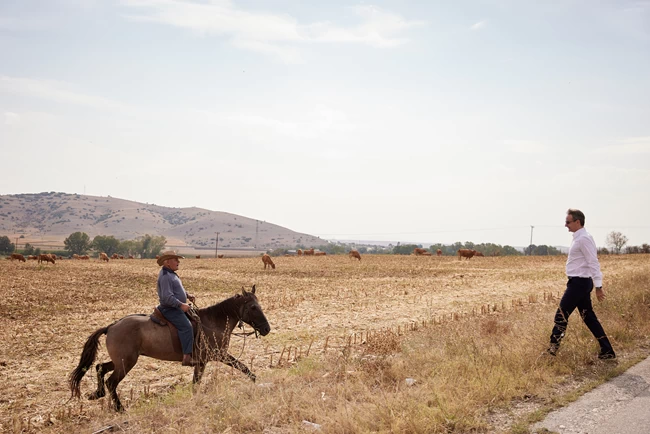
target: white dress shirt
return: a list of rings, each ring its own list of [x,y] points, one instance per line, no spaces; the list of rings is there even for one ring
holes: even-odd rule
[[[568,277],[581,277],[586,278],[591,277],[595,287],[602,287],[602,274],[597,256],[597,248],[593,237],[583,228],[574,232],[572,242],[570,247],[566,264],[566,273]]]

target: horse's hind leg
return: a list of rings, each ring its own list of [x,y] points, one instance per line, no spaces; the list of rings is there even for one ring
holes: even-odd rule
[[[194,368],[193,383],[199,383],[204,373],[204,372],[206,365],[205,363],[198,363]]]
[[[256,376],[248,367],[233,356],[227,353],[219,360],[227,365],[235,368],[239,370],[249,377],[254,383],[256,379]]]
[[[105,363],[96,365],[97,383],[97,390],[89,395],[87,399],[92,400],[98,399],[105,396],[105,392],[104,379],[105,374],[113,370],[114,370],[114,363],[112,361]]]
[[[137,362],[138,357],[137,355],[129,359],[121,359],[120,363],[116,364],[113,372],[106,381],[106,386],[111,395],[114,405],[115,411],[123,411],[124,409],[118,396],[117,391],[117,387],[122,380]]]

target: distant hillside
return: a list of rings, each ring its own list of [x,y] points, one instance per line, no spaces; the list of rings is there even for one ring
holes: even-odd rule
[[[133,239],[146,234],[166,236],[169,245],[199,248],[215,248],[216,232],[219,232],[219,248],[245,249],[249,248],[270,249],[300,245],[311,247],[326,244],[326,240],[306,234],[298,233],[277,225],[228,213],[197,208],[172,208],[114,198],[50,192],[35,194],[0,195],[0,236],[8,235],[12,242],[20,236],[19,243],[45,241],[60,243],[73,232],[85,232],[92,238],[97,235],[112,235],[119,239]]]

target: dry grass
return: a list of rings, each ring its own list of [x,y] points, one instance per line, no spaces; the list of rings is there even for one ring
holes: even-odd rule
[[[609,299],[595,308],[620,357],[618,365],[596,361],[597,345],[577,316],[572,316],[566,340],[557,358],[539,357],[547,344],[553,316],[564,283],[562,258],[477,258],[462,262],[454,258],[374,256],[365,255],[362,264],[345,256],[276,258],[277,269],[264,271],[260,258],[182,261],[180,273],[186,288],[197,295],[200,307],[215,303],[254,283],[273,330],[265,339],[234,339],[230,352],[251,367],[259,377],[255,384],[224,365],[210,363],[201,385],[191,388],[191,369],[143,357],[118,388],[128,412],[118,415],[107,409],[107,401],[70,400],[65,376],[76,366],[84,341],[92,331],[130,313],[148,312],[156,304],[155,281],[158,268],[153,260],[100,262],[60,261],[55,266],[5,261],[0,272],[0,375],[3,390],[0,400],[0,431],[92,432],[107,424],[132,432],[250,432],[289,433],[313,430],[303,420],[319,424],[322,432],[403,432],[408,433],[525,431],[526,421],[539,410],[562,404],[576,393],[614,375],[647,353],[650,330],[650,266],[646,255],[605,257],[602,262]],[[82,379],[83,395],[96,389],[93,374]],[[98,362],[107,356],[101,349]]]

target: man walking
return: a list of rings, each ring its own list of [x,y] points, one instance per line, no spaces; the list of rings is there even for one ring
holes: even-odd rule
[[[596,296],[599,302],[605,300],[605,294],[602,288],[602,275],[597,256],[597,250],[594,238],[584,229],[585,219],[584,213],[576,209],[569,209],[566,216],[565,225],[574,236],[570,247],[566,264],[566,272],[568,279],[567,286],[555,316],[555,325],[552,331],[548,353],[555,356],[567,328],[569,316],[577,307],[583,320],[600,345],[600,352],[598,356],[601,359],[615,359],[616,355],[593,309],[591,299],[591,292],[595,285],[596,291]]]

